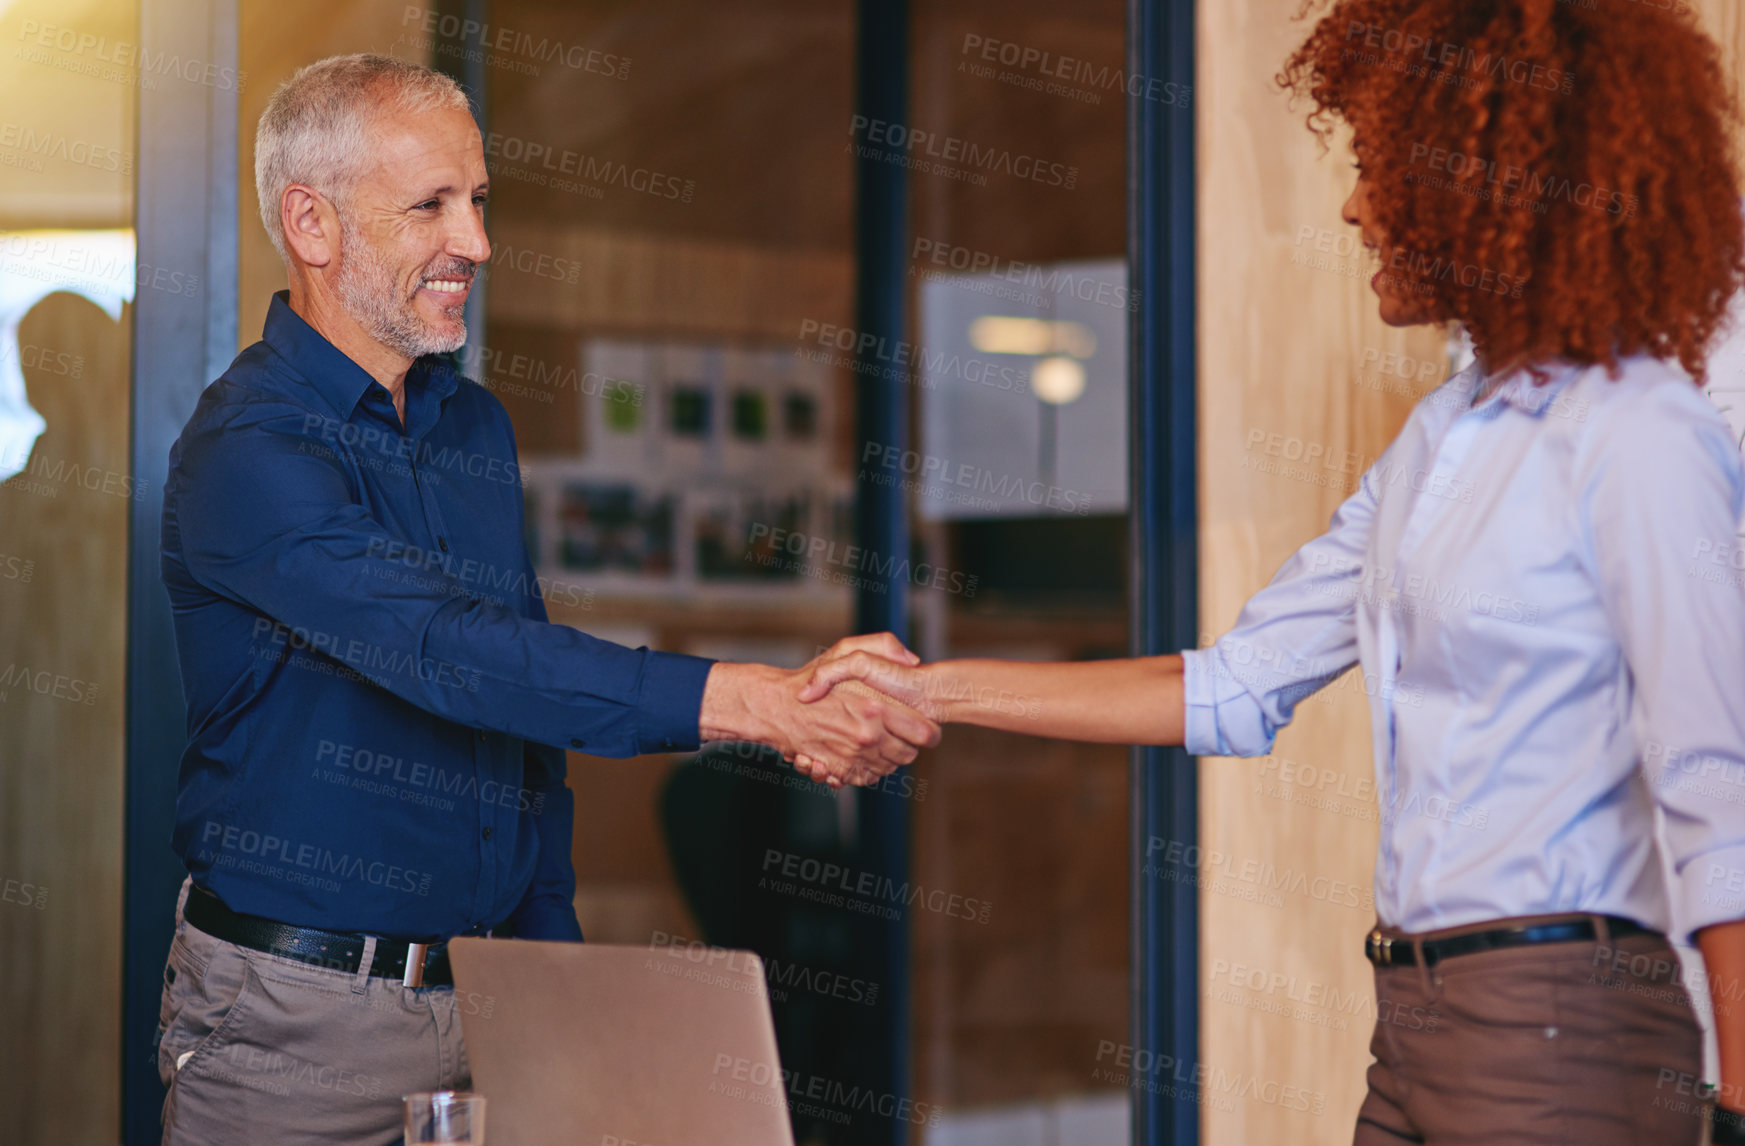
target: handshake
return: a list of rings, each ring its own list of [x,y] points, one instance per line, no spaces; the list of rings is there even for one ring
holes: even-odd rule
[[[773,746],[806,777],[833,787],[871,784],[915,759],[920,748],[935,746],[941,738],[940,716],[928,699],[919,659],[890,633],[846,638],[797,671],[753,664],[719,663],[711,669],[705,686],[699,728],[702,739],[751,741]]]

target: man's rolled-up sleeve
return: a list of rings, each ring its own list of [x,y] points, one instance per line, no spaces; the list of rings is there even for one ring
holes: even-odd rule
[[[1295,706],[1357,662],[1356,603],[1365,582],[1364,564],[1376,502],[1373,468],[1361,477],[1358,489],[1337,510],[1326,533],[1299,549],[1263,588],[1246,603],[1234,627],[1208,648],[1184,650],[1185,747],[1190,754],[1206,756],[1259,756],[1270,752],[1278,731],[1292,720]]]
[[[183,434],[173,465],[165,527],[178,529],[186,572],[200,583],[290,629],[296,643],[351,667],[376,684],[431,713],[471,727],[500,731],[545,745],[614,757],[696,747],[703,686],[712,663],[702,658],[626,647],[523,615],[501,603],[469,597],[464,586],[438,568],[414,578],[400,577],[399,539],[359,503],[343,461],[307,427],[303,412],[285,403],[259,402],[240,406]]]

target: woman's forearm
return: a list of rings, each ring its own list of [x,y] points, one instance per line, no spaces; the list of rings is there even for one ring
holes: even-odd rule
[[[946,660],[916,669],[927,710],[942,722],[964,723],[1044,737],[1091,742],[1154,745],[1180,745],[1184,735],[1182,657],[1174,655],[1145,658],[1062,663],[977,660]]]
[[[1745,921],[1706,926],[1695,935],[1710,987],[1717,1038],[1721,1089],[1717,1097],[1720,1105],[1734,1111],[1745,1111],[1745,1016],[1731,996],[1736,994],[1738,985],[1745,980]]]

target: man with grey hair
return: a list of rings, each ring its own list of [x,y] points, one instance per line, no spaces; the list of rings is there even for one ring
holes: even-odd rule
[[[303,68],[275,94],[258,127],[256,175],[263,221],[286,263],[290,290],[274,295],[263,333],[205,393],[172,451],[163,520],[163,574],[172,600],[189,733],[180,772],[173,844],[188,866],[165,976],[158,1052],[166,1143],[388,1143],[397,1137],[401,1095],[469,1083],[458,1016],[489,1016],[490,1000],[455,999],[444,946],[456,934],[580,941],[571,850],[574,798],[565,783],[567,748],[609,757],[692,749],[703,739],[751,740],[836,766],[833,777],[872,778],[908,762],[939,737],[938,725],[875,694],[837,694],[814,704],[798,700],[814,666],[792,671],[619,646],[547,620],[542,586],[527,558],[519,467],[509,418],[497,399],[438,357],[463,345],[465,298],[491,251],[482,220],[489,185],[480,137],[462,93],[448,78],[408,62],[359,54]],[[887,634],[841,641],[826,657],[863,649],[912,664],[916,659]]]

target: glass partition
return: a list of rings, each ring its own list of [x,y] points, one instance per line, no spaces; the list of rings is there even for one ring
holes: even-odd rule
[[[19,1142],[113,1143],[119,1118],[123,860],[122,845],[127,528],[137,489],[129,471],[131,303],[139,290],[199,291],[185,274],[136,265],[134,231],[135,108],[140,89],[181,80],[137,56],[138,5],[132,0],[17,0],[0,6],[0,240],[0,729],[0,1012],[7,1033],[0,1045],[7,1136]]]

